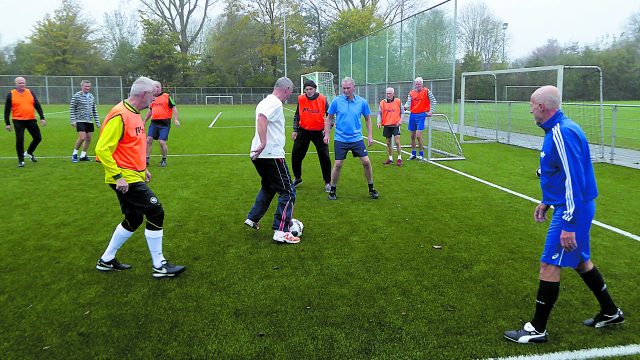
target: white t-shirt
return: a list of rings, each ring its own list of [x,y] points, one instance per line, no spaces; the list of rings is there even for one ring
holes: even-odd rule
[[[252,141],[251,150],[252,152],[259,147],[260,143],[259,135],[257,130],[258,122],[258,115],[262,114],[268,119],[267,128],[267,143],[264,149],[259,156],[259,158],[285,158],[285,152],[284,148],[285,144],[285,120],[283,110],[283,105],[279,98],[272,94],[270,94],[257,105],[256,110],[256,129],[254,137]]]

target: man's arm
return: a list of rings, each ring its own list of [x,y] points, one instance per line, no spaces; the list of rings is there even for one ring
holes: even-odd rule
[[[293,132],[295,133],[298,131],[300,119],[299,107],[299,103],[296,107],[296,110],[294,115],[293,124]],[[294,140],[295,140],[295,137],[292,136]]]
[[[152,109],[149,107],[144,120],[145,123],[151,118],[152,114]]]
[[[6,99],[4,111],[4,117],[5,123],[7,128],[10,129],[11,126],[10,121],[10,117],[12,105],[12,96],[10,91]]]
[[[42,107],[37,98],[35,94],[35,93],[32,92],[32,95],[34,99],[34,107],[35,109],[38,113],[40,117],[40,120],[45,120],[45,118]]]
[[[180,123],[179,119],[177,106],[174,105],[173,110],[173,115],[172,113],[174,123],[176,127],[180,127],[181,124]]]
[[[92,104],[92,115],[94,119],[95,123],[98,128],[100,128],[101,124],[100,123],[99,116],[97,111],[97,107],[95,101],[95,99],[93,99]]]
[[[121,116],[118,115],[105,123],[96,145],[95,150],[96,155],[99,159],[105,170],[106,174],[116,180],[123,177],[121,171],[112,155],[116,150],[120,139],[124,132],[124,124]]]
[[[428,95],[430,102],[430,110],[428,113],[429,116],[431,116],[435,111],[437,105],[437,101],[435,97],[432,92],[428,89],[427,90]]]
[[[410,109],[411,103],[411,95],[409,94],[407,98],[407,101],[404,106],[404,110]]]
[[[267,128],[268,120],[266,116],[262,114],[258,114],[258,120],[256,128],[257,130],[260,141],[260,144],[257,149],[254,150],[251,155],[251,159],[253,160],[257,159],[266,146],[267,142]]]
[[[324,138],[323,140],[325,144],[328,144],[330,140],[331,129],[334,117],[334,114],[328,114],[326,118],[325,119],[324,134]]]
[[[368,134],[368,146],[371,146],[373,143],[373,136],[372,123],[370,113],[369,115],[365,115],[365,120],[367,128]]]
[[[70,118],[70,122],[72,126],[75,126],[76,122],[77,122],[76,117],[76,105],[77,99],[75,94],[71,97],[69,108]]]

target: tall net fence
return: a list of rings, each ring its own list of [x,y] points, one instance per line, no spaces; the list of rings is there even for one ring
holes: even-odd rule
[[[15,77],[20,76],[25,77],[27,86],[37,97],[41,104],[69,104],[72,96],[78,91],[80,91],[80,84],[82,80],[87,80],[91,82],[92,86],[92,90],[97,104],[114,104],[119,102],[127,95],[123,91],[123,85],[121,76],[58,76],[36,75],[0,75],[0,94],[8,94],[15,86]]]
[[[339,79],[349,76],[355,80],[358,93],[377,109],[378,102],[385,97],[385,88],[394,87],[397,96],[405,101],[408,93],[413,87],[413,80],[417,77],[423,77],[425,84],[436,96],[438,103],[437,112],[447,114],[453,119],[453,92],[456,46],[455,1],[445,1],[433,7],[343,46],[339,47]]]
[[[301,84],[301,93],[305,92],[304,91],[304,83],[308,80],[312,80],[316,84],[318,92],[325,96],[329,104],[336,96],[334,75],[330,72],[314,72],[312,73],[302,75],[300,80]]]

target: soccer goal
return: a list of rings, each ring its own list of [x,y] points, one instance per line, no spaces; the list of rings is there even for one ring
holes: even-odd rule
[[[460,143],[456,136],[452,125],[448,117],[444,114],[438,114],[434,113],[432,116],[427,118],[427,143],[425,144],[427,149],[427,159],[431,161],[446,160],[461,160],[465,159]]]
[[[317,86],[317,91],[326,97],[329,104],[334,99],[336,95],[334,83],[334,75],[330,72],[314,72],[310,73],[301,75],[300,84],[301,82],[301,93],[305,92],[304,91],[304,81],[311,80],[315,82]]]
[[[562,111],[581,126],[590,142],[593,161],[604,159],[605,150],[604,139],[603,79],[601,69],[596,66],[577,66],[556,65],[539,67],[461,73],[461,96],[459,108],[459,132],[460,142],[500,142],[533,149],[539,149],[542,143],[544,134],[535,124],[530,111],[530,95],[538,88],[545,85],[554,85],[560,90],[562,101]]]
[[[234,103],[234,99],[232,95],[206,95],[205,98],[205,105],[217,105],[224,104],[233,105]]]

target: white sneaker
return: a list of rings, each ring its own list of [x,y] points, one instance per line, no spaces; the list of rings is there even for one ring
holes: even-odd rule
[[[275,230],[274,233],[273,240],[277,242],[284,243],[292,244],[296,244],[300,242],[300,238],[293,235],[289,232],[285,232],[277,230]]]
[[[258,228],[260,227],[258,222],[255,222],[249,219],[246,219],[244,222],[244,224],[256,230],[260,229]]]

